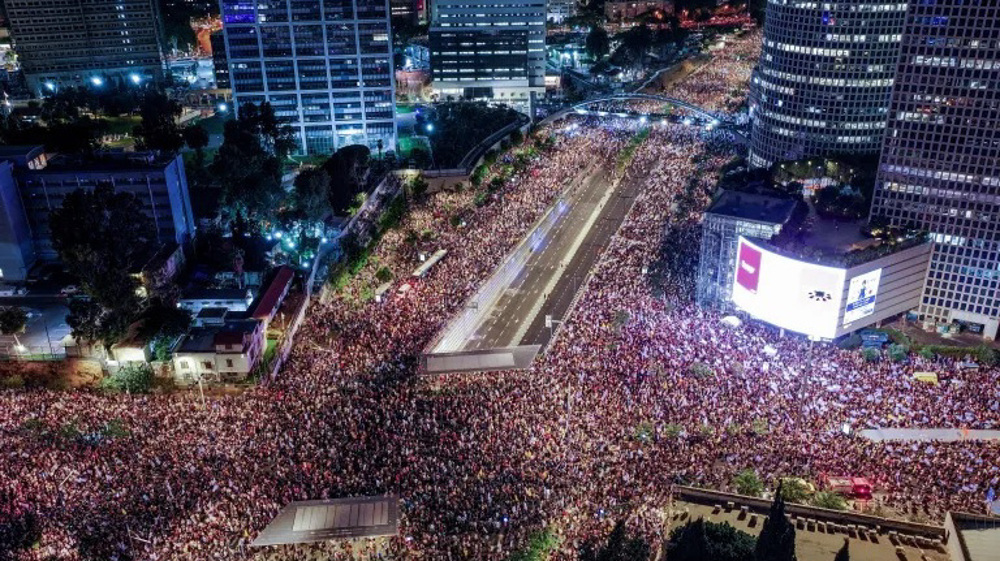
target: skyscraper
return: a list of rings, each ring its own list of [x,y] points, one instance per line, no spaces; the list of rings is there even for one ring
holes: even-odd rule
[[[899,0],[855,0],[833,3],[772,0],[767,2],[762,53],[752,79],[750,96],[752,127],[749,163],[756,167],[767,167],[779,161],[847,154],[877,154],[880,148],[907,3]]]
[[[439,0],[434,2],[434,15],[429,35],[433,91],[443,98],[449,97],[517,102],[527,102],[533,94],[544,94],[545,62],[546,0]]]
[[[137,84],[152,79],[161,79],[163,75],[162,44],[162,31],[156,0],[4,0],[16,51],[22,64],[29,88],[34,94],[43,95],[68,85],[84,85],[100,87],[110,80]]]
[[[221,0],[227,55],[235,104],[270,102],[277,116],[290,124],[296,132],[299,153],[325,154],[347,145],[360,144],[375,148],[381,139],[384,151],[395,148],[395,98],[388,0],[328,0],[314,1],[292,0]]]
[[[896,226],[918,228],[930,232],[935,244],[919,310],[925,320],[947,323],[959,322],[994,339],[1000,319],[1000,138],[1000,6],[993,0],[937,0],[912,3],[908,11],[872,209],[873,220],[883,219]]]

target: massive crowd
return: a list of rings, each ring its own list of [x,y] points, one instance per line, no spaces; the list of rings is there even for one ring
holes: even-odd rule
[[[0,513],[34,511],[43,523],[41,546],[22,554],[27,559],[405,559],[505,559],[532,531],[549,524],[565,538],[557,558],[571,559],[577,546],[619,517],[651,537],[661,536],[671,485],[687,483],[727,488],[736,472],[751,467],[768,483],[783,475],[813,478],[822,472],[872,477],[885,507],[910,515],[939,517],[945,509],[981,510],[983,493],[1000,478],[1000,445],[988,443],[883,444],[844,434],[842,426],[998,427],[1000,370],[955,371],[947,362],[867,363],[856,353],[778,336],[759,326],[725,327],[718,316],[692,305],[690,255],[697,250],[697,221],[715,172],[730,155],[721,137],[672,123],[653,127],[620,180],[643,185],[635,206],[597,265],[575,309],[546,352],[529,371],[416,377],[417,355],[577,173],[588,166],[615,167],[638,123],[601,120],[575,127],[557,124],[524,147],[531,161],[477,207],[473,190],[439,193],[416,205],[398,228],[385,236],[369,263],[342,295],[312,308],[290,360],[275,381],[239,395],[210,397],[204,410],[194,397],[171,395],[110,396],[87,392],[5,391],[0,399]],[[394,539],[260,549],[247,545],[288,501],[390,493],[401,497],[401,534]],[[700,75],[720,76],[687,89],[694,101],[723,108],[739,65],[724,54]],[[442,247],[450,253],[421,280],[409,277],[420,255]],[[365,297],[380,267],[389,267],[398,280],[380,301]],[[941,386],[915,383],[910,374],[925,368],[941,372]],[[110,423],[125,430],[99,438],[69,438],[71,434],[95,435]],[[502,158],[494,172],[514,164]]]

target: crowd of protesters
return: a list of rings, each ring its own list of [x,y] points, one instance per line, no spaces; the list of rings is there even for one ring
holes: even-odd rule
[[[692,260],[698,244],[696,224],[718,169],[729,157],[724,134],[672,123],[654,125],[627,163],[620,156],[643,124],[635,120],[574,118],[543,131],[496,163],[478,187],[424,196],[381,242],[362,271],[326,304],[314,303],[289,361],[275,380],[240,394],[209,397],[205,408],[193,394],[116,395],[38,390],[0,392],[0,518],[35,514],[41,534],[40,546],[18,554],[27,559],[365,559],[502,560],[524,545],[529,534],[547,525],[564,538],[555,558],[572,559],[578,546],[620,518],[651,538],[663,535],[672,485],[693,484],[728,489],[736,472],[751,468],[769,485],[782,475],[815,479],[822,473],[871,477],[882,507],[905,516],[939,518],[948,509],[982,511],[984,491],[1000,478],[1000,444],[971,442],[906,444],[870,442],[855,435],[864,426],[998,428],[998,369],[958,371],[948,362],[915,358],[911,364],[865,361],[858,353],[784,337],[749,323],[734,329],[692,304]],[[552,202],[579,175],[600,168],[614,170],[614,179],[642,185],[633,209],[599,261],[575,308],[546,351],[528,371],[419,376],[418,355]],[[400,497],[400,534],[391,538],[257,549],[248,543],[289,501],[386,494]],[[720,69],[707,68],[696,76],[718,76],[687,91],[699,104],[723,108],[734,85],[730,58],[719,57]],[[449,253],[422,278],[410,277],[421,256],[440,248]],[[383,298],[367,297],[383,266],[396,278]],[[912,381],[914,370],[940,371],[940,386]]]

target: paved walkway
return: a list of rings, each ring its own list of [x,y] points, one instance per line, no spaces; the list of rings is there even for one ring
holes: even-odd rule
[[[1000,440],[1000,430],[938,429],[917,429],[888,428],[884,429],[871,429],[859,431],[862,437],[875,441],[961,441]]]

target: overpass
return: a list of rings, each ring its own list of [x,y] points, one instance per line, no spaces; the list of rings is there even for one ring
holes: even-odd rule
[[[634,93],[624,93],[599,97],[586,100],[570,107],[567,111],[575,111],[584,110],[591,105],[615,101],[629,101],[633,100],[656,101],[686,109],[704,118],[709,119],[723,121],[730,121],[726,115],[722,117],[689,102],[673,97],[650,94]]]

